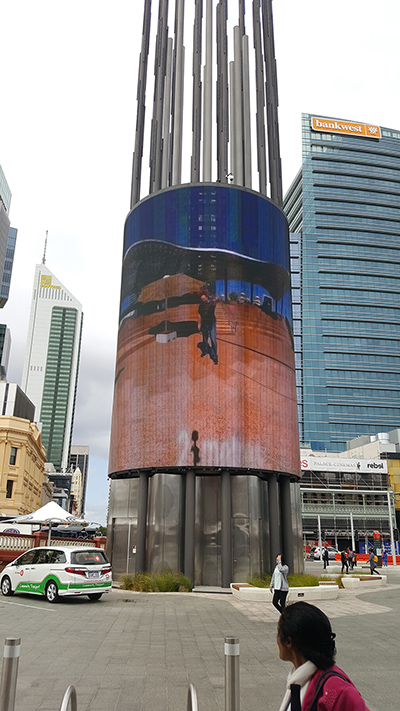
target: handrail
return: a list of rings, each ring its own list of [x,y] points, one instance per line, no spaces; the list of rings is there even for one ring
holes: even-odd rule
[[[71,711],[77,711],[77,696],[75,688],[72,684],[67,689],[65,693],[61,704],[60,711],[67,711],[70,700],[71,702]]]
[[[196,687],[191,683],[190,683],[188,688],[187,707],[187,711],[198,711],[198,701]]]

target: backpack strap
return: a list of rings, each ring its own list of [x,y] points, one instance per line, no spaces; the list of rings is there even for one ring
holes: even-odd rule
[[[350,683],[348,679],[344,675],[339,672],[332,670],[327,670],[321,674],[317,682],[314,696],[308,711],[317,711],[317,703],[322,693],[324,685],[328,678],[336,676],[339,677],[348,683]]]

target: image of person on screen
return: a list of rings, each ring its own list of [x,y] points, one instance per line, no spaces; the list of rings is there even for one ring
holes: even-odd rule
[[[201,302],[198,309],[198,328],[202,335],[203,339],[198,345],[201,351],[201,358],[209,355],[214,364],[218,364],[216,332],[216,320],[215,311],[217,301],[215,297],[211,297],[208,291],[204,289],[200,293],[200,300]]]

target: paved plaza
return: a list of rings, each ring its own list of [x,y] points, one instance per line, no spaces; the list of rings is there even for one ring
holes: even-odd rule
[[[16,711],[57,711],[68,684],[76,686],[79,711],[145,711],[162,710],[185,711],[188,685],[191,681],[197,688],[200,711],[224,711],[224,636],[233,635],[240,638],[240,675],[241,711],[276,711],[280,706],[289,665],[279,661],[276,642],[276,629],[278,614],[271,604],[239,602],[229,594],[157,594],[133,593],[115,589],[96,604],[86,598],[61,600],[57,605],[50,605],[41,598],[23,595],[0,599],[0,643],[6,637],[22,637],[16,704]],[[349,675],[362,693],[371,711],[399,709],[400,689],[399,659],[400,645],[400,573],[389,573],[388,585],[380,592],[374,591],[358,594],[343,589],[336,601],[325,601],[319,605],[329,616],[337,636],[337,662]]]

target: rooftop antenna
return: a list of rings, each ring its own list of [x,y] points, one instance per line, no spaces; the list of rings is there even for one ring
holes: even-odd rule
[[[46,230],[46,236],[45,240],[43,256],[42,261],[42,263],[44,266],[46,259],[47,241],[48,237],[48,230]]]

